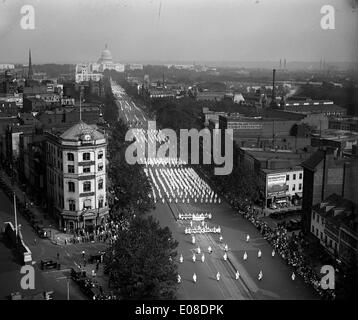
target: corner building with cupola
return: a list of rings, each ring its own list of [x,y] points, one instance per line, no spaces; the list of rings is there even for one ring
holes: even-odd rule
[[[107,140],[107,136],[95,126],[91,126],[82,121],[63,132],[46,132],[47,194],[50,209],[57,219],[60,229],[71,233],[83,229],[91,233],[95,227],[104,223],[108,216],[109,212],[106,195],[106,162]]]

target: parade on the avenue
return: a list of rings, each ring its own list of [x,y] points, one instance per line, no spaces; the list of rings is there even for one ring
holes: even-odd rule
[[[113,300],[121,318],[130,319],[134,316],[188,317],[192,315],[228,315],[231,306],[239,317],[246,300],[348,300],[354,296],[358,286],[358,65],[357,57],[358,2],[354,0],[309,1],[259,0],[85,0],[5,0],[0,2],[0,300],[85,300],[93,305],[99,300]],[[53,316],[41,309],[35,317]],[[102,313],[106,306],[87,309]]]

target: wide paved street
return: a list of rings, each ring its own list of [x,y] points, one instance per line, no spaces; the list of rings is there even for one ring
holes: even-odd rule
[[[196,203],[168,202],[162,203],[160,199],[151,214],[160,221],[162,226],[168,226],[172,232],[174,237],[179,242],[177,259],[179,266],[179,273],[182,279],[179,289],[179,298],[188,300],[205,299],[301,299],[319,299],[314,291],[309,287],[298,277],[293,281],[291,277],[293,271],[280,256],[271,256],[272,249],[270,245],[250,222],[232,210],[228,203],[224,201],[220,203]],[[219,239],[219,234],[201,234],[195,236],[196,242],[194,246],[191,241],[191,236],[184,233],[185,227],[189,227],[189,221],[184,222],[177,219],[179,213],[193,213],[191,212],[202,213],[208,212],[212,213],[212,219],[208,221],[208,226],[221,226],[222,243]],[[119,117],[127,121],[131,121],[145,118],[142,111],[134,104],[118,85],[114,85],[114,92],[120,92],[118,104]],[[194,251],[199,245],[205,256],[204,264],[200,259],[201,255],[196,255],[197,259],[194,263],[192,259]],[[227,261],[223,260],[224,246],[227,242],[229,248]],[[240,274],[240,280],[235,280],[235,274],[238,270]],[[263,273],[262,281],[257,278],[261,269]],[[183,263],[179,263],[179,258],[182,253],[184,259]],[[208,254],[208,246],[211,246],[213,250],[212,254]],[[197,276],[197,282],[194,284],[193,277],[194,272]],[[220,280],[215,279],[218,271],[221,275]],[[250,234],[250,241],[246,242],[246,234]],[[142,123],[139,127],[146,129],[146,123]],[[260,249],[262,253],[261,258],[256,257]],[[244,261],[243,256],[246,251],[248,258]]]
[[[0,242],[0,299],[6,299],[9,294],[13,292],[19,292],[26,296],[30,296],[45,291],[54,291],[54,299],[59,300],[63,300],[67,299],[67,278],[72,267],[76,269],[81,260],[81,253],[83,249],[87,254],[94,253],[104,249],[106,245],[102,243],[86,243],[75,245],[70,244],[61,246],[53,243],[48,239],[40,239],[33,230],[29,224],[20,213],[18,216],[18,222],[21,226],[22,235],[25,242],[28,246],[32,253],[32,258],[35,262],[35,290],[21,290],[20,283],[21,276],[20,271],[21,265],[13,253],[10,246],[1,235]],[[14,225],[14,220],[13,207],[12,203],[0,188],[0,225],[3,229],[4,222],[11,221]],[[41,260],[46,259],[57,260],[57,252],[59,255],[59,261],[61,264],[61,270],[51,270],[41,271],[39,265]],[[80,290],[78,286],[71,280],[70,283],[70,299],[79,300],[87,299]]]

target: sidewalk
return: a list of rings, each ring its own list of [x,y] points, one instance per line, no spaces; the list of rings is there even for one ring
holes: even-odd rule
[[[15,193],[17,200],[17,205],[21,205],[28,208],[34,217],[37,222],[44,227],[45,231],[50,234],[50,241],[55,244],[61,245],[65,244],[65,238],[69,245],[73,236],[68,234],[62,233],[56,228],[56,222],[49,217],[48,213],[38,206],[34,206],[31,200],[25,192],[20,189],[16,182],[13,184],[11,179],[2,169],[0,172],[0,180],[2,180],[13,193]],[[19,211],[18,214],[22,214]]]

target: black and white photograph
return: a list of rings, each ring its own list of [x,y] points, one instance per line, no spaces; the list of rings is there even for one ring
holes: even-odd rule
[[[214,316],[230,319],[226,303],[235,301],[233,308],[244,306],[244,300],[345,301],[352,299],[358,289],[358,0],[0,0],[0,300],[35,300],[90,301],[109,300],[122,306],[121,301],[131,301],[128,314],[133,316],[184,319],[189,315]]]

